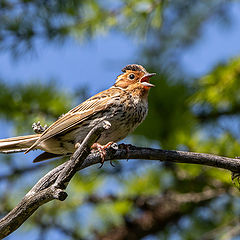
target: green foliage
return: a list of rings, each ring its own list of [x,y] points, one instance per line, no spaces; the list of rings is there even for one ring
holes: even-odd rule
[[[28,131],[30,129],[33,122],[41,121],[43,125],[48,123],[54,120],[70,109],[71,103],[73,99],[70,95],[65,92],[60,90],[56,87],[56,83],[52,81],[45,85],[38,81],[33,81],[26,84],[19,83],[14,85],[8,85],[3,82],[0,82],[0,116],[1,116],[9,120],[13,121],[15,125],[18,132]]]
[[[146,37],[146,44],[139,54],[140,62],[145,61],[147,69],[160,74],[153,80],[156,87],[149,93],[149,115],[142,125],[134,132],[134,141],[148,146],[211,153],[233,157],[240,155],[239,130],[240,99],[239,95],[240,81],[240,62],[239,57],[217,66],[205,76],[195,79],[185,76],[178,62],[183,51],[197,42],[202,33],[204,25],[211,19],[217,19],[221,27],[229,22],[228,8],[231,2],[223,0],[204,1],[180,0],[172,1],[142,0],[118,1],[114,2],[93,0],[87,1],[75,0],[63,1],[2,0],[0,4],[0,48],[16,54],[34,48],[34,40],[43,39],[48,42],[56,40],[60,42],[73,36],[78,39],[85,39],[100,33],[105,33],[112,29],[128,32],[130,36]],[[165,229],[155,228],[151,233],[146,230],[151,221],[147,221],[144,229],[146,237],[152,236],[161,239],[197,239],[195,237],[212,236],[208,239],[221,239],[232,229],[239,215],[239,192],[234,189],[229,172],[213,168],[187,164],[163,164],[138,161],[129,161],[124,163],[117,163],[115,169],[110,168],[106,163],[101,170],[95,167],[77,174],[67,189],[69,196],[65,202],[52,202],[40,208],[37,212],[19,231],[32,230],[47,234],[48,230],[59,230],[64,239],[96,238],[109,232],[115,227],[123,228],[135,223],[132,219],[136,219],[141,222],[141,217],[158,210],[153,208],[154,203],[159,196],[164,197],[166,193],[171,192],[181,197],[181,194],[188,194],[184,200],[198,192],[203,199],[208,191],[223,191],[199,202],[195,201],[177,206],[177,201],[172,209],[177,208],[178,214],[169,219],[170,210],[165,218]],[[58,88],[56,82],[44,84],[40,80],[27,83],[10,84],[0,81],[0,117],[12,123],[17,133],[31,132],[31,123],[40,120],[42,124],[50,123],[63,113],[69,110],[76,99],[69,93]],[[9,157],[1,157],[1,174],[10,173],[9,178],[1,178],[0,214],[5,215],[43,173],[41,168],[36,172],[30,171],[31,177],[24,171],[16,176],[15,169],[23,169],[29,164],[25,158],[19,161],[19,154]],[[138,198],[151,196],[154,200],[148,205],[140,206],[136,204]],[[45,164],[44,173],[60,163],[58,160]],[[172,202],[168,203],[159,215],[164,217],[164,211]],[[239,180],[237,175],[234,181],[239,189]],[[18,238],[17,232],[11,239]]]
[[[140,196],[148,195],[152,195],[159,191],[161,188],[161,184],[159,174],[159,169],[156,169],[155,171],[151,168],[149,169],[146,167],[144,172],[139,172],[141,173],[131,176],[133,177],[128,178],[123,182],[126,187],[125,191],[125,195],[133,196],[142,195]]]
[[[192,102],[194,103],[203,105],[206,109],[206,111],[213,112],[223,112],[227,111],[228,112],[233,109],[236,109],[236,113],[240,103],[239,89],[240,87],[240,59],[232,59],[228,64],[222,64],[218,66],[208,75],[202,78],[198,82],[198,86],[199,90],[192,98]],[[234,114],[234,112],[231,113]]]
[[[162,12],[162,6],[165,1],[151,0],[144,0],[138,1],[134,0],[128,1],[118,1],[114,3],[110,1],[103,2],[95,0],[85,1],[79,0],[57,1],[53,0],[43,1],[35,1],[31,0],[25,1],[18,0],[13,2],[9,0],[4,0],[0,2],[0,32],[0,48],[11,50],[14,55],[19,55],[35,47],[34,41],[39,38],[44,40],[62,42],[70,36],[74,36],[81,40],[92,36],[96,34],[105,32],[114,27],[124,30],[140,32],[146,32],[149,27],[158,28],[161,26]],[[115,5],[119,6],[116,9]]]

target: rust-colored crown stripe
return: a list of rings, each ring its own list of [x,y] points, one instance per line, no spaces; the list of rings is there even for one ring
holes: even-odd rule
[[[139,71],[146,72],[146,69],[141,66],[142,65],[135,64],[131,64],[129,65],[128,65],[122,69],[122,72],[126,72],[128,70],[135,71]]]

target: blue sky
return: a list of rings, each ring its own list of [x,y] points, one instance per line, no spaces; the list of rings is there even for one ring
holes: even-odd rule
[[[236,2],[232,4],[229,10],[229,14],[232,18],[232,25],[223,26],[221,22],[214,21],[210,21],[209,24],[206,24],[203,30],[203,34],[201,38],[197,41],[195,45],[190,48],[184,55],[182,58],[182,66],[185,72],[193,76],[200,76],[209,72],[214,65],[220,62],[223,62],[227,60],[232,57],[238,56],[240,53],[240,4]]]
[[[140,48],[144,45],[144,41],[140,42],[139,40],[133,39],[123,33],[112,31],[105,35],[97,36],[91,40],[86,41],[81,43],[73,40],[69,40],[62,46],[57,46],[53,44],[44,44],[40,41],[37,46],[37,53],[33,54],[29,53],[15,61],[9,52],[0,53],[0,77],[6,81],[11,82],[22,81],[26,82],[35,79],[42,81],[47,81],[54,79],[60,88],[70,91],[75,89],[80,86],[88,86],[90,96],[100,91],[107,88],[112,85],[116,77],[124,66],[130,63],[140,63],[137,59],[141,53]],[[199,40],[182,55],[181,61],[181,65],[186,74],[197,77],[207,73],[212,67],[218,63],[240,54],[240,3],[233,3],[229,13],[232,17],[232,23],[231,27],[224,27],[217,21],[209,21],[204,28],[202,36]],[[1,126],[8,126],[0,128],[0,138],[14,135],[10,126],[6,121],[1,121]],[[29,154],[29,158],[32,158],[32,154]]]
[[[56,79],[59,86],[70,90],[80,85],[86,85],[90,88],[90,93],[93,94],[112,85],[116,77],[124,66],[130,63],[135,63],[138,59],[140,48],[145,43],[138,40],[133,39],[122,33],[112,31],[108,34],[99,36],[81,43],[73,40],[68,41],[62,46],[57,46],[53,44],[44,44],[39,42],[37,45],[37,54],[27,54],[18,60],[14,60],[8,52],[0,54],[0,77],[9,81],[30,81],[33,79],[38,79],[42,81],[48,81],[51,79]],[[210,21],[205,27],[201,38],[190,48],[186,51],[182,57],[181,64],[184,71],[188,74],[194,76],[199,76],[208,72],[214,65],[220,61],[224,61],[240,54],[240,3],[234,3],[230,9],[230,13],[233,23],[231,27],[224,27],[219,23],[215,21]]]
[[[99,89],[107,88],[112,85],[117,75],[120,74],[121,70],[126,64],[136,62],[137,50],[137,44],[132,40],[121,33],[112,31],[110,34],[106,35],[98,36],[91,40],[82,43],[72,40],[65,43],[62,47],[51,44],[47,45],[37,44],[37,54],[28,54],[17,61],[13,60],[12,56],[8,53],[2,54],[0,56],[0,64],[1,68],[0,75],[3,79],[7,79],[12,81],[16,81],[36,79],[40,79],[43,81],[49,81],[51,78],[56,79],[60,86],[71,89],[80,85],[88,85],[93,93],[99,91]]]
[[[116,77],[124,66],[130,63],[134,63],[138,60],[140,46],[142,43],[123,34],[112,30],[109,34],[95,37],[96,38],[81,43],[72,40],[67,42],[62,46],[57,46],[53,44],[46,45],[40,42],[37,46],[37,54],[28,54],[18,60],[13,60],[11,55],[7,52],[0,54],[0,78],[4,79],[11,82],[20,81],[30,81],[33,79],[38,79],[42,81],[48,81],[51,79],[55,79],[60,87],[70,91],[79,86],[86,85],[90,88],[90,94],[93,94],[112,85]],[[207,73],[216,64],[220,61],[224,61],[240,54],[240,3],[234,3],[230,9],[233,21],[232,27],[224,28],[216,22],[209,22],[203,30],[203,35],[195,44],[185,52],[181,59],[181,63],[182,67],[187,74],[194,76],[200,76]],[[24,164],[31,164],[31,158],[39,153],[34,153],[26,155],[20,154],[17,160],[28,159]],[[0,133],[0,137],[4,135],[10,135],[11,130],[1,128]],[[13,234],[11,240],[17,235]],[[31,175],[27,180],[32,179]],[[113,184],[108,186],[113,187]]]
[[[70,40],[61,46],[49,43],[47,44],[39,41],[37,45],[37,50],[35,54],[28,53],[15,61],[9,52],[0,53],[0,78],[6,81],[11,82],[22,81],[27,82],[32,80],[47,81],[54,79],[60,88],[70,92],[80,86],[88,86],[90,96],[100,91],[109,87],[113,84],[116,77],[124,66],[130,63],[142,63],[137,60],[141,53],[140,49],[146,42],[131,38],[123,33],[112,31],[105,35],[99,35],[90,40],[83,42],[79,42],[76,40]],[[230,9],[230,14],[232,18],[232,26],[223,27],[216,19],[208,22],[203,29],[201,38],[191,47],[185,51],[181,58],[181,65],[184,72],[188,75],[198,77],[208,72],[218,63],[240,54],[240,3],[233,3]],[[0,137],[5,137],[13,135],[11,128],[2,128],[0,131]],[[1,125],[7,125],[1,122]]]

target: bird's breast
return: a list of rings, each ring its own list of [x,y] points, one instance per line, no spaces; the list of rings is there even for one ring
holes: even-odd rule
[[[101,144],[105,144],[111,141],[116,142],[117,142],[123,139],[135,129],[145,118],[147,114],[148,110],[148,106],[147,102],[140,99],[132,98],[127,99],[127,100],[120,104],[116,105],[114,110],[112,113],[112,115],[106,116],[106,120],[108,120],[111,124],[111,128],[103,133],[101,137],[98,141]]]

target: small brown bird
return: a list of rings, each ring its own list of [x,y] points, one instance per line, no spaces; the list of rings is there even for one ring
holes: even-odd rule
[[[90,130],[101,121],[106,120],[111,123],[111,128],[105,131],[94,145],[98,147],[104,145],[108,146],[108,142],[117,142],[123,139],[139,125],[146,117],[148,110],[148,97],[149,89],[154,86],[148,81],[155,73],[148,73],[141,65],[134,64],[125,66],[122,70],[122,74],[118,76],[114,85],[110,88],[95,95],[85,101],[62,116],[41,134],[22,136],[0,140],[0,152],[7,153],[23,151],[28,152],[35,149],[40,149],[46,152],[39,155],[33,162],[42,161],[59,156],[74,153],[76,143],[82,142]]]

